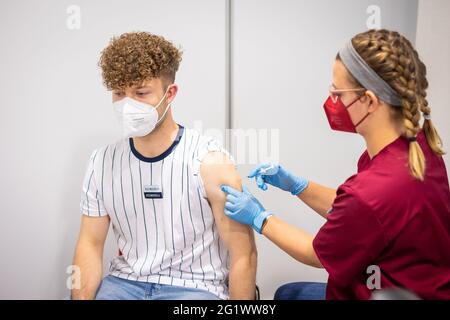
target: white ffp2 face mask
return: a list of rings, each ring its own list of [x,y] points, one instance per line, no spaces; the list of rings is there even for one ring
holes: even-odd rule
[[[113,103],[114,110],[123,128],[123,135],[125,138],[136,137],[141,137],[149,134],[156,128],[157,124],[163,120],[171,104],[167,105],[166,109],[160,119],[158,119],[158,114],[157,109],[164,100],[167,94],[168,89],[159,103],[155,106],[138,101],[128,97],[123,98],[119,101]]]

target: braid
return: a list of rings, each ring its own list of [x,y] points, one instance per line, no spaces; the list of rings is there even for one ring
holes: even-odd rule
[[[416,60],[418,64],[419,74],[419,85],[418,96],[420,109],[425,118],[424,123],[422,128],[426,134],[427,141],[429,145],[435,154],[442,155],[446,154],[445,153],[442,148],[443,144],[441,139],[436,129],[431,120],[431,109],[428,103],[426,90],[429,86],[426,76],[427,72],[425,64],[420,60],[417,51],[414,50],[413,53]]]
[[[423,127],[428,143],[433,151],[439,155],[444,154],[441,140],[430,119],[431,110],[426,99],[426,91],[428,84],[426,77],[426,67],[420,59],[417,52],[409,41],[398,33],[386,30],[372,30],[355,36],[351,41],[356,50],[372,69],[390,85],[400,96],[402,100],[401,111],[405,137],[410,141],[409,152],[409,165],[412,176],[423,181],[425,174],[425,158],[422,150],[417,140],[417,136],[421,129],[420,122],[422,113],[426,117]],[[399,106],[392,106],[394,110],[399,110]]]

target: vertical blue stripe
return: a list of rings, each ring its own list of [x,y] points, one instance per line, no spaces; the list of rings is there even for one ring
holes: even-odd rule
[[[116,147],[114,147],[114,149],[112,159],[112,165],[111,172],[112,170],[111,177],[112,197],[113,210],[115,214],[116,219],[120,229],[121,230],[121,234],[120,233],[119,235],[119,239],[117,240],[120,240],[122,234],[124,238],[125,242],[125,243],[122,249],[120,250],[123,252],[125,247],[126,247],[127,242],[120,222],[116,211],[115,205],[114,186],[114,164],[116,149]]]
[[[216,239],[217,241],[217,247],[218,255],[220,263],[220,269],[223,277],[225,277],[225,273],[223,269],[223,261],[221,257],[220,240],[220,235],[217,235]],[[213,238],[216,234],[214,230],[214,228],[216,224],[214,221],[212,229],[213,231]]]
[[[99,204],[98,194],[98,190],[97,188],[96,193],[97,205],[98,215],[101,216],[100,203]]]
[[[89,210],[90,204],[88,195],[90,183],[92,177],[94,172],[94,170],[92,167],[92,171],[90,175],[90,179],[89,177],[86,193],[86,201],[87,211],[87,215],[90,216],[90,214]]]
[[[160,181],[163,194],[163,198],[164,196],[164,184],[163,175],[164,163],[164,159],[162,160],[161,169],[161,176]],[[160,270],[162,273],[162,266],[164,259],[166,251],[166,243],[164,240],[164,251],[163,253],[161,262],[160,266]],[[162,207],[162,216],[164,219],[164,209],[163,202],[161,203]],[[158,284],[160,283],[158,279]],[[164,239],[165,241],[165,236]],[[164,228],[164,225],[163,226]]]
[[[131,238],[131,242],[130,247],[128,251],[126,260],[128,261],[129,259],[129,255],[134,243],[134,240],[131,228],[126,210],[126,207],[124,199],[123,184],[123,156],[124,152],[122,149],[122,152],[120,162],[120,181],[121,193],[123,209],[124,213],[127,223],[129,229],[129,233]]]
[[[102,180],[101,184],[102,200],[105,201],[104,198],[103,186],[104,184],[104,169],[105,159],[106,153],[109,147],[109,144],[105,149],[104,156],[103,154],[102,170]]]
[[[180,277],[181,279],[183,273],[181,269],[182,268],[183,260],[184,255],[183,252],[186,247],[186,238],[183,219],[182,207],[184,196],[184,190],[183,186],[184,182],[184,176],[185,158],[185,154],[187,139],[185,134],[184,136],[183,156],[182,165],[182,173],[181,177],[182,177],[181,185],[181,189],[180,210],[180,215],[181,223],[183,234],[184,245],[182,250],[181,251],[181,260],[179,270],[181,272]]]
[[[155,236],[155,252],[153,256],[153,259],[151,263],[150,269],[150,273],[152,273],[152,270],[153,266],[158,250],[158,236],[159,238],[158,230],[158,226],[156,212],[155,201],[153,198],[152,200],[153,209],[155,224],[156,231]],[[153,163],[150,163],[150,185],[153,185]]]
[[[142,269],[146,262],[148,257],[148,233],[146,225],[145,210],[143,198],[142,181],[141,165],[141,161],[139,160],[138,159],[139,165],[139,171],[140,181],[141,195],[142,209],[142,213],[144,221],[145,230],[146,240],[146,254],[145,259],[140,269],[140,275],[142,275]]]
[[[187,179],[188,197],[188,207],[190,219],[193,231],[194,239],[191,246],[192,248],[192,261],[190,265],[191,275],[192,273],[192,280],[193,278],[193,274],[192,265],[194,261],[194,245],[196,241],[196,234],[195,227],[193,221],[190,202],[189,182],[189,168],[187,168]]]
[[[192,267],[192,265],[194,262],[195,255],[194,252],[194,245],[196,242],[196,232],[194,224],[191,210],[190,197],[190,193],[188,190],[188,204],[190,219],[193,231],[194,236],[194,240],[192,243],[192,261],[190,265],[190,268],[192,276],[192,280],[194,280],[194,275]],[[189,191],[189,168],[187,168],[187,187]]]
[[[189,265],[191,273],[193,279],[193,273],[192,264],[194,260],[194,245],[196,237],[195,233],[195,229],[193,223],[191,208],[190,203],[190,197],[189,170],[189,161],[188,159],[186,166],[186,185],[187,195],[188,207],[189,215],[193,231],[194,236],[194,240],[191,246],[192,256],[192,263]],[[194,137],[194,133],[192,132],[189,146],[188,157],[190,156],[192,152],[192,148]]]
[[[90,203],[88,195],[90,184],[92,177],[94,173],[95,158],[97,154],[98,151],[97,150],[93,157],[92,164],[92,171],[89,178],[87,188],[86,193],[87,211],[89,217],[90,215],[89,209],[90,207]]]
[[[131,193],[133,205],[133,207],[135,215],[135,234],[137,240],[138,238],[138,230],[137,226],[138,222],[137,213],[135,202],[134,193],[134,184],[132,171],[131,164],[131,149],[129,152],[128,160],[130,175]],[[136,253],[136,259],[132,267],[133,271],[138,259],[138,255],[139,257],[138,250],[138,242],[136,239],[136,244],[135,246],[136,250],[135,255]]]
[[[198,187],[197,190],[198,197],[201,213],[203,223],[204,227],[204,229],[202,233],[202,240],[203,252],[205,249],[205,245],[204,234],[206,230],[206,226],[205,224],[203,210],[201,202],[201,198],[200,193]],[[203,282],[205,279],[205,274],[203,270],[202,263],[201,254],[200,256],[200,264],[202,268],[203,276]]]
[[[216,234],[214,230],[215,224],[215,220],[213,220],[212,228],[211,228],[213,236],[213,240],[212,245],[214,245],[216,238]],[[211,259],[211,263],[213,266],[214,272],[216,277],[216,273],[213,262],[212,261],[212,257]],[[218,252],[219,258],[221,262],[220,256],[220,252]],[[211,245],[210,247],[210,258],[211,256]],[[224,272],[221,269],[222,273]],[[215,219],[214,215],[213,218],[214,219]],[[218,237],[217,238],[218,240]]]
[[[210,243],[209,245],[209,253],[211,265],[213,269],[214,275],[214,280],[218,279],[217,278],[217,274],[212,260],[211,245]],[[214,241],[214,238],[213,239]]]
[[[170,198],[171,208],[171,220],[172,240],[172,254],[170,259],[169,272],[169,277],[171,276],[172,266],[173,257],[175,253],[174,236],[174,232],[173,213],[173,170],[174,158],[175,158],[173,153],[172,155],[172,159],[171,170],[170,181],[171,189],[170,194],[171,194]]]
[[[190,192],[188,191],[188,205],[190,217],[191,224],[192,226],[194,236],[194,240],[192,244],[192,261],[190,267],[191,272],[192,276],[192,280],[194,280],[194,274],[192,269],[192,265],[194,262],[195,258],[194,249],[194,245],[196,242],[196,233],[195,226],[193,222],[193,220],[191,208],[190,196]],[[190,175],[189,172],[189,166],[187,169],[187,190],[191,190],[190,189],[190,185],[189,180]],[[200,139],[199,135],[197,139],[196,145],[192,153],[192,162],[194,159],[194,155]],[[191,142],[191,146],[192,146],[193,138],[192,136]],[[203,268],[202,271],[204,273]]]

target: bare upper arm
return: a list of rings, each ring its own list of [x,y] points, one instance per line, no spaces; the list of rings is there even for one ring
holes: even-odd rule
[[[249,227],[236,222],[227,217],[224,213],[224,209],[226,197],[225,193],[221,191],[220,186],[226,184],[238,190],[242,190],[242,180],[237,171],[234,165],[231,161],[228,156],[221,152],[210,152],[204,158],[201,165],[200,172],[204,185],[207,197],[212,209],[219,233],[222,239],[230,252],[231,255],[248,254],[249,252],[256,251],[253,230]]]
[[[94,245],[98,245],[103,246],[105,242],[109,228],[110,220],[109,216],[97,217],[91,217],[84,215],[82,217],[80,232],[79,241],[87,242]]]

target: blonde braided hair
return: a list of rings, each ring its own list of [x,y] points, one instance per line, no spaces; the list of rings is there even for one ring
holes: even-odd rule
[[[419,57],[411,42],[397,32],[385,30],[371,30],[355,36],[352,40],[354,48],[373,70],[389,84],[402,97],[402,106],[392,106],[394,113],[403,120],[404,136],[410,140],[409,153],[409,166],[412,176],[423,182],[426,166],[424,154],[417,140],[417,136],[421,129],[425,132],[427,141],[431,149],[438,155],[446,154],[442,148],[442,141],[430,118],[431,109],[426,98],[427,94],[428,82],[426,76],[426,67]],[[421,111],[425,118],[423,128],[420,127]]]

